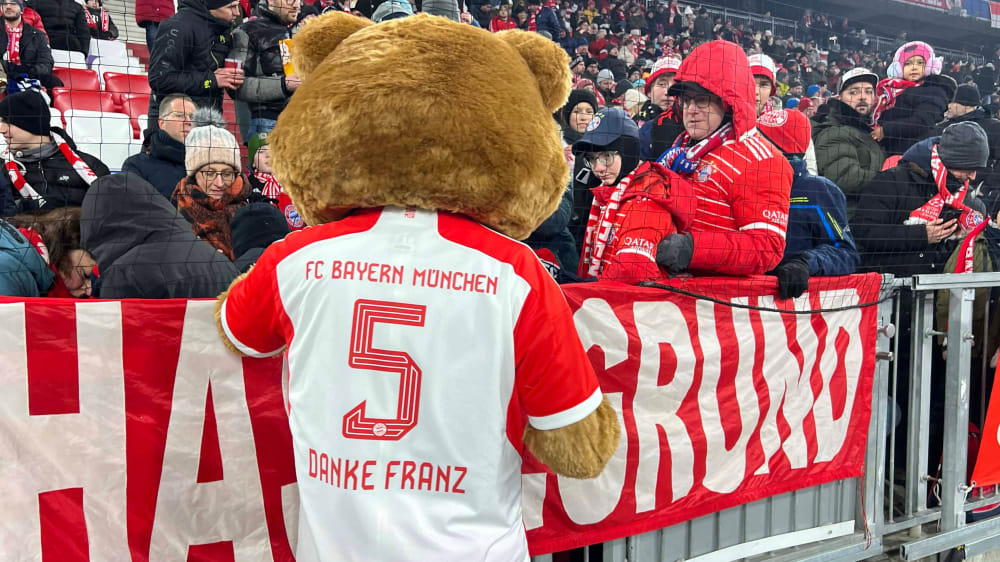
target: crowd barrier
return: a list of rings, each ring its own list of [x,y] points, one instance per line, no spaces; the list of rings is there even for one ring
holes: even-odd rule
[[[1000,547],[1000,517],[966,523],[966,511],[1000,502],[996,495],[967,501],[966,452],[973,288],[1000,286],[1000,273],[895,278],[867,275],[814,280],[810,291],[793,301],[776,301],[774,278],[677,280],[659,288],[582,283],[564,288],[583,343],[623,427],[620,447],[599,479],[584,482],[554,476],[526,454],[523,475],[525,525],[535,562],[553,560],[553,552],[585,546],[587,560],[646,562],[686,560],[862,560],[895,548],[908,561],[961,546],[970,555]],[[84,301],[3,299],[0,304],[0,495],[6,504],[0,527],[3,560],[292,560],[296,540],[297,494],[282,389],[282,361],[239,359],[220,346],[209,301]],[[928,508],[928,428],[933,338],[948,338],[941,505]],[[905,458],[895,459],[892,423],[899,375],[910,377]],[[901,358],[895,329],[905,302],[913,310],[911,352]],[[948,330],[934,330],[932,313],[937,290],[950,293]]]

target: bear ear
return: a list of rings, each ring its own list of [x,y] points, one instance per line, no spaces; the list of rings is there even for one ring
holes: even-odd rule
[[[295,36],[292,43],[291,58],[295,72],[303,80],[344,40],[350,35],[361,29],[373,24],[371,21],[342,12],[332,12],[321,16],[306,24]]]
[[[523,58],[534,75],[544,103],[550,113],[554,112],[566,103],[571,87],[571,73],[569,67],[570,59],[564,50],[555,42],[535,33],[518,30],[508,30],[497,33],[496,36],[511,45]]]

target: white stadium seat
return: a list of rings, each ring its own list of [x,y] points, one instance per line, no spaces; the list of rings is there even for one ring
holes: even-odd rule
[[[90,39],[89,55],[96,57],[128,59],[128,52],[125,43],[114,40],[108,40]]]
[[[67,124],[67,131],[77,144],[80,150],[98,157],[103,162],[113,171],[119,171],[124,160],[133,153],[138,151],[137,147],[133,146],[132,129],[127,115],[118,113],[69,109],[63,114]]]
[[[70,51],[55,49],[51,49],[51,53],[56,66],[70,67],[71,63],[78,63],[84,65],[83,68],[87,68],[87,59],[83,54],[77,51]]]

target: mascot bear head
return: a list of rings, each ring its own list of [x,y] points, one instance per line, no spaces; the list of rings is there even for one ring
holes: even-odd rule
[[[295,37],[291,56],[294,69],[304,81],[281,114],[270,138],[275,172],[309,225],[335,221],[354,208],[390,205],[449,211],[463,214],[514,238],[525,239],[557,206],[569,178],[557,125],[550,116],[566,102],[570,88],[569,58],[557,44],[534,33],[512,30],[494,34],[443,18],[419,15],[377,24],[342,13],[329,13],[309,23]]]

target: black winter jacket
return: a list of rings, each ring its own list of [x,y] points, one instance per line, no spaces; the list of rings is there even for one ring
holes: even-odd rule
[[[938,142],[939,136],[918,142],[904,154],[898,165],[878,174],[862,189],[860,199],[851,226],[860,249],[863,270],[907,276],[923,273],[943,273],[942,268],[959,241],[953,237],[934,244],[928,243],[925,224],[904,224],[911,212],[929,201],[938,191],[931,173],[930,159],[932,146]],[[953,192],[961,186],[949,174],[946,186]],[[947,209],[940,215],[944,219],[954,218]]]
[[[148,77],[150,86],[157,102],[164,96],[175,93],[183,93],[191,96],[198,107],[209,106],[221,110],[224,90],[218,86],[213,72],[223,66],[231,45],[231,24],[212,16],[200,0],[180,0],[178,12],[160,24],[155,44],[151,54]]]
[[[899,94],[893,107],[882,114],[879,121],[884,133],[882,145],[888,155],[902,154],[918,140],[923,139],[942,118],[957,89],[957,84],[953,79],[945,75],[929,75],[919,85],[908,88]]]
[[[80,52],[88,56],[91,37],[82,6],[73,0],[31,0],[25,4],[38,12],[46,29],[52,48]]]
[[[931,136],[939,136],[947,126],[956,123],[967,121],[975,122],[983,128],[987,135],[989,146],[989,160],[987,169],[981,170],[977,180],[982,180],[983,185],[980,197],[984,202],[990,215],[995,217],[1000,208],[1000,120],[992,117],[988,111],[980,107],[966,114],[944,121],[932,130]]]
[[[130,156],[124,163],[121,171],[134,173],[153,185],[165,198],[170,199],[177,185],[186,174],[185,161],[185,148],[183,144],[173,139],[162,130],[157,130],[150,135],[148,144],[140,153]]]
[[[54,63],[49,44],[45,34],[24,22],[23,24],[19,55],[21,64],[14,64],[6,60],[2,62],[9,81],[15,80],[22,74],[35,79],[52,74]],[[0,32],[0,53],[6,53],[8,42],[8,35]]]
[[[266,2],[258,5],[256,19],[246,22],[233,31],[233,49],[228,57],[243,60],[245,80],[241,87],[235,93],[236,97],[248,103],[252,118],[277,119],[278,114],[283,110],[292,93],[287,89],[279,41],[292,38],[292,28],[281,22],[277,15],[266,8]]]
[[[4,188],[13,194],[17,212],[45,211],[64,206],[79,206],[90,186],[83,180],[55,144],[51,143],[30,151],[12,151],[14,159],[22,168],[22,173],[26,182],[46,200],[45,205],[39,208],[35,201],[23,199],[17,191],[5,173],[0,181],[4,184]],[[78,150],[73,140],[60,128],[51,128],[64,138],[69,146],[92,170],[99,177],[108,175],[111,171],[98,158]]]
[[[97,261],[101,275],[101,298],[213,298],[225,290],[239,273],[237,266],[207,242],[195,236],[188,221],[152,186],[134,174],[120,173],[95,181],[83,202],[81,213],[81,240]]]

